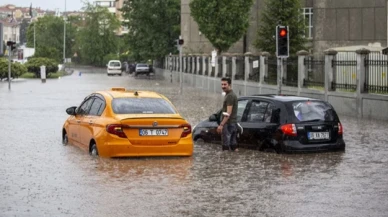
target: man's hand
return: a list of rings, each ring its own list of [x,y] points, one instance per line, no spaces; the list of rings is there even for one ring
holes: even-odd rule
[[[217,128],[217,133],[221,134],[222,132],[223,126],[221,125],[220,124]]]

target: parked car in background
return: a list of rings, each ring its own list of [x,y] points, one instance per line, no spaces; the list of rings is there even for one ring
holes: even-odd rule
[[[110,60],[107,65],[107,74],[108,76],[113,75],[120,75],[121,77],[122,73],[122,65],[120,61],[118,60]]]
[[[158,93],[149,91],[129,91],[124,88],[112,88],[111,90],[105,91],[98,91],[87,96],[79,106],[69,107],[66,111],[69,116],[65,122],[62,129],[62,140],[63,144],[72,144],[78,146],[93,155],[98,155],[104,157],[158,156],[191,156],[193,153],[193,143],[191,125],[176,110],[173,104],[164,96]]]
[[[244,146],[260,150],[273,149],[279,153],[284,152],[332,150],[345,151],[345,143],[343,139],[343,128],[338,116],[333,107],[327,102],[317,99],[293,96],[265,95],[256,95],[252,96],[239,97],[238,106],[237,119],[242,128],[238,133],[238,140],[239,146]],[[221,140],[220,136],[216,131],[222,117],[221,111],[210,116],[208,120],[205,120],[196,125],[193,130],[193,138],[195,141],[200,140],[219,143]]]
[[[135,69],[135,74],[133,75],[138,76],[136,75],[142,74],[149,75],[150,73],[150,68],[148,64],[141,63],[137,63],[139,64],[136,64]]]

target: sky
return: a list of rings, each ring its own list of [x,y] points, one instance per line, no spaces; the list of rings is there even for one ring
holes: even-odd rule
[[[54,10],[54,12],[57,8],[60,12],[65,10],[65,1],[66,3],[66,11],[82,10],[80,9],[85,5],[81,2],[83,2],[87,1],[92,2],[92,0],[0,0],[0,6],[8,4],[12,4],[19,7],[28,7],[32,4],[33,7],[39,7],[42,9],[47,10]]]

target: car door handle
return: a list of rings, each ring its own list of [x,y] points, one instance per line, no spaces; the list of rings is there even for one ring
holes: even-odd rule
[[[82,121],[80,120],[75,121],[78,123],[79,123]]]
[[[90,119],[89,124],[92,125],[93,123],[92,119],[91,121]]]

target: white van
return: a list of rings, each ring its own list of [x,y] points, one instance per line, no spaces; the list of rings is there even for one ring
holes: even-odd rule
[[[120,75],[121,77],[122,73],[121,67],[122,69],[121,62],[118,60],[110,60],[108,64],[107,65],[107,74],[108,76],[113,75]]]

